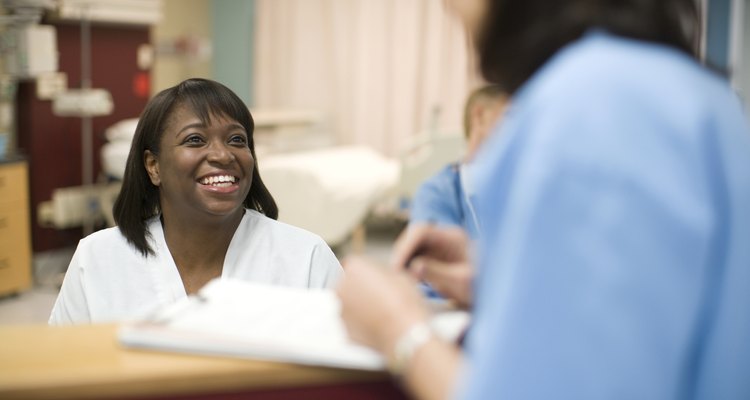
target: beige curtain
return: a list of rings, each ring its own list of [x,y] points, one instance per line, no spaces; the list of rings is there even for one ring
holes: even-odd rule
[[[429,129],[460,132],[463,103],[469,89],[476,81],[469,55],[464,29],[456,17],[445,12],[441,0],[259,0],[256,4],[254,71],[254,107],[268,108],[312,109],[321,111],[329,119],[327,125],[337,144],[367,144],[387,155],[395,156],[409,141],[410,137]]]

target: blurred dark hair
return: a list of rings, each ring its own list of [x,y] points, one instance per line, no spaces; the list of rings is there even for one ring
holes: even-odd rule
[[[585,32],[593,28],[599,28],[616,35],[668,45],[697,58],[700,30],[699,13],[694,0],[487,0],[488,9],[476,43],[479,54],[481,72],[487,80],[500,85],[510,93],[514,93],[521,85],[559,49],[582,36]]]
[[[114,204],[113,211],[115,221],[125,238],[145,256],[154,253],[147,241],[147,220],[160,213],[159,189],[151,183],[144,164],[144,154],[146,149],[157,155],[160,151],[160,142],[172,113],[178,105],[184,105],[190,108],[204,124],[209,125],[212,116],[225,116],[239,122],[248,134],[248,146],[254,160],[254,165],[250,190],[243,203],[245,207],[256,210],[273,219],[278,218],[278,208],[272,196],[261,180],[254,148],[254,121],[247,107],[241,99],[227,87],[215,81],[195,78],[186,80],[171,88],[162,91],[149,101],[139,119],[127,161],[121,190]]]

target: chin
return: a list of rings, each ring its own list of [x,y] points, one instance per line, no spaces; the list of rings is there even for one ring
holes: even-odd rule
[[[239,205],[227,206],[218,206],[220,205],[207,206],[205,210],[208,214],[216,216],[231,216],[237,213],[243,213],[244,209],[244,205],[240,203]]]

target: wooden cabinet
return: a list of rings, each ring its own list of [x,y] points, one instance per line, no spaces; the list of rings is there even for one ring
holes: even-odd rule
[[[31,256],[28,175],[27,163],[23,160],[0,160],[0,296],[18,292],[31,287]]]

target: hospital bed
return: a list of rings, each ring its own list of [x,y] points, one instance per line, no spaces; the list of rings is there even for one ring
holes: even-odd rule
[[[385,198],[391,195],[398,182],[400,170],[399,163],[395,160],[387,158],[368,147],[362,146],[336,146],[328,148],[309,151],[268,155],[259,162],[259,169],[263,180],[279,206],[279,220],[298,226],[318,234],[331,246],[336,246],[345,242],[349,237],[363,222],[373,207]]]

